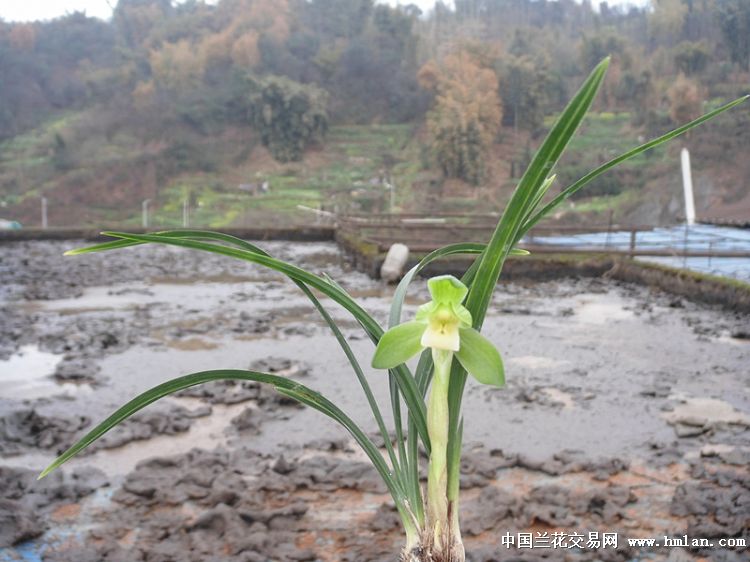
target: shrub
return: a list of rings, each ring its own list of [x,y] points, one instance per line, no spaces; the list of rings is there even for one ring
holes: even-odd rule
[[[304,85],[282,77],[270,77],[261,80],[255,84],[255,91],[250,94],[250,120],[259,131],[263,143],[270,151],[274,158],[281,162],[296,161],[301,160],[305,149],[311,143],[322,139],[328,129],[328,118],[326,108],[328,96],[325,91],[312,85]]]

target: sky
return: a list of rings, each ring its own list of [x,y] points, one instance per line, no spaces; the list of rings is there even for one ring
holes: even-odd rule
[[[0,18],[6,21],[29,21],[51,19],[77,11],[84,11],[90,16],[105,19],[110,18],[112,8],[118,0],[0,0]],[[424,10],[431,8],[436,0],[394,0],[383,0],[393,5],[415,3]],[[610,5],[645,5],[649,0],[608,0]],[[596,0],[591,4],[598,5]]]

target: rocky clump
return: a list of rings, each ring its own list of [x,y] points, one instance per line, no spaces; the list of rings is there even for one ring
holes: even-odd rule
[[[569,450],[564,450],[547,459],[537,460],[522,454],[507,454],[499,449],[488,450],[483,447],[479,447],[466,453],[462,457],[462,476],[461,487],[467,488],[486,485],[489,479],[495,478],[499,469],[508,468],[520,468],[544,473],[553,476],[557,476],[579,472],[591,472],[594,480],[606,481],[610,477],[628,469],[630,464],[626,461],[618,458],[596,459],[587,458],[581,451]]]
[[[260,396],[261,390],[261,386],[258,382],[250,381],[222,380],[207,383],[191,387],[177,393],[176,396],[181,397],[199,398],[212,404],[223,404],[227,405],[236,404],[256,399]]]
[[[16,349],[25,343],[30,343],[30,334],[29,325],[31,321],[28,315],[20,314],[18,310],[14,307],[0,306],[0,317],[2,320],[0,323],[0,360],[4,360],[14,353]]]
[[[52,449],[56,452],[60,452],[71,445],[80,431],[90,425],[91,420],[87,417],[78,415],[68,416],[44,414],[34,407],[21,407],[0,416],[0,456],[5,456],[17,454],[29,448],[36,449]]]
[[[91,420],[86,416],[48,415],[33,407],[24,407],[12,411],[0,417],[0,456],[7,456],[21,453],[33,449],[53,450],[58,455],[82,436],[83,430],[91,425]],[[109,449],[119,447],[133,441],[144,440],[160,435],[174,435],[187,431],[196,418],[211,415],[211,407],[205,406],[190,410],[184,407],[170,403],[161,403],[150,407],[126,420],[87,448],[82,454],[88,454],[100,449]]]
[[[158,435],[175,435],[189,430],[194,420],[211,414],[211,409],[208,405],[191,410],[181,406],[169,403],[161,403],[152,406],[142,411],[121,423],[114,429],[103,436],[88,448],[86,452],[92,452],[99,449],[109,449],[119,447],[131,442],[150,439]]]
[[[41,481],[36,481],[37,473],[29,470],[0,466],[0,548],[7,547],[40,536],[48,527],[47,516],[53,508],[61,504],[69,504],[77,502],[102,487],[108,485],[107,477],[97,469],[84,467],[68,472],[61,470],[53,473]]]
[[[274,560],[309,560],[374,562],[395,559],[403,540],[398,517],[375,470],[352,453],[348,444],[337,441],[275,457],[244,448],[211,451],[195,450],[179,456],[155,458],[139,463],[112,495],[112,502],[102,507],[90,530],[75,539],[47,547],[43,560],[59,562],[114,560],[125,562],[231,560],[250,562]],[[620,461],[586,461],[579,453],[567,452],[540,463],[478,447],[466,453],[463,479],[462,526],[469,560],[474,562],[547,560],[625,562],[645,553],[624,544],[639,509],[661,518],[642,505],[632,486],[597,479],[597,474],[611,470],[613,477],[629,469]],[[674,533],[710,538],[742,535],[749,519],[748,479],[740,465],[730,464],[718,454],[698,460],[692,468],[692,480],[677,486],[670,514],[687,522],[685,530],[674,528]],[[569,537],[581,532],[588,544],[589,533],[620,533],[618,546],[570,548],[528,549],[518,544],[518,532],[545,538],[561,530]],[[32,537],[40,523],[31,511],[19,511],[24,517],[15,519],[13,537]],[[714,550],[699,554],[727,562],[742,559],[743,552]],[[515,537],[509,544],[500,543],[504,535]]]
[[[311,368],[303,362],[295,361],[286,358],[272,357],[267,357],[267,358],[256,361],[250,365],[250,369],[255,371],[266,372],[286,377],[295,378],[307,376]]]
[[[41,348],[52,353],[68,355],[68,361],[76,359],[85,360],[123,351],[143,339],[143,334],[148,332],[149,323],[147,310],[143,309],[130,313],[114,313],[77,315],[73,321],[64,316],[56,317],[52,316],[42,325],[38,323],[35,327],[38,333],[36,338]]]
[[[244,311],[223,311],[215,317],[211,315],[195,317],[188,322],[182,322],[176,325],[170,325],[166,327],[165,335],[172,339],[178,340],[183,338],[214,333],[218,330],[225,332],[230,332],[236,335],[252,335],[265,334],[271,330],[273,313],[265,314],[261,316]]]
[[[177,396],[184,397],[199,398],[212,404],[222,404],[227,405],[236,404],[248,401],[254,401],[259,406],[264,406],[266,411],[273,411],[279,406],[299,406],[298,402],[275,391],[267,385],[252,381],[230,380],[219,380],[191,387],[179,392]],[[292,378],[304,377],[309,373],[309,367],[302,363],[286,359],[270,357],[255,362],[250,365],[250,370],[271,373],[281,376]]]
[[[44,560],[66,561],[95,560],[127,560],[133,562],[156,560],[197,561],[228,559],[255,562],[271,560],[315,560],[319,558],[314,550],[300,544],[300,537],[314,529],[317,523],[308,517],[312,499],[323,498],[335,490],[346,489],[381,494],[385,489],[370,464],[321,456],[295,460],[285,465],[250,450],[241,450],[233,452],[192,450],[189,454],[174,457],[150,459],[139,464],[113,496],[113,503],[88,538],[75,545],[68,544],[48,552]],[[135,529],[139,539],[127,547],[126,535]],[[305,493],[307,501],[299,499]]]
[[[687,518],[687,526],[683,533],[693,537],[719,538],[736,537],[747,537],[750,532],[750,476],[747,471],[749,457],[747,453],[740,452],[743,458],[729,454],[711,456],[694,462],[691,472],[692,480],[680,484],[675,491],[670,509],[673,515]],[[705,556],[710,556],[712,560],[734,560],[738,550],[711,549],[699,552]],[[747,547],[739,552],[746,556],[750,551]]]
[[[76,358],[73,356],[66,356],[58,364],[53,375],[56,380],[61,383],[90,384],[95,384],[100,382],[97,376],[102,369],[94,361]]]
[[[743,431],[750,427],[750,415],[736,409],[727,402],[712,398],[683,398],[663,417],[674,427],[677,436],[683,438],[704,436],[709,437],[718,431],[731,431],[735,429]]]

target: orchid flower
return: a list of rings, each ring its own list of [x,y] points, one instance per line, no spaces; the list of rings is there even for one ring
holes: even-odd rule
[[[380,339],[372,361],[372,367],[380,369],[388,369],[396,367],[427,348],[452,352],[461,365],[480,383],[497,386],[502,386],[504,382],[504,371],[501,357],[494,345],[473,328],[471,313],[461,304],[469,291],[461,281],[450,275],[444,275],[432,278],[427,282],[432,301],[420,306],[413,321],[403,323],[388,330]]]

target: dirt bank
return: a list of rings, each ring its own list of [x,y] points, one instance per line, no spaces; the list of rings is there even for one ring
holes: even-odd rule
[[[287,560],[394,560],[401,541],[397,518],[379,481],[342,430],[318,415],[256,385],[219,383],[195,389],[151,407],[50,480],[37,484],[32,476],[83,431],[134,394],[172,377],[212,367],[256,368],[280,373],[322,392],[373,432],[375,428],[343,354],[302,296],[284,279],[255,267],[216,257],[164,248],[135,248],[112,254],[62,258],[61,252],[75,245],[56,241],[0,245],[0,343],[0,530],[0,560],[82,561]],[[462,517],[471,561],[511,560],[744,560],[749,551],[735,548],[629,548],[625,539],[685,535],[713,540],[747,537],[750,509],[749,451],[750,399],[747,390],[749,316],[613,279],[582,277],[532,283],[515,281],[500,287],[483,329],[504,354],[508,384],[501,390],[467,387]],[[384,322],[392,289],[346,268],[334,244],[265,244],[272,254],[333,276]],[[373,348],[342,309],[330,308],[356,353],[367,366]],[[539,533],[538,541],[565,532],[567,549],[521,548],[517,533]],[[366,370],[380,404],[387,405],[387,385],[382,373]],[[619,533],[618,547],[587,546],[590,533]],[[407,302],[407,317],[427,297],[423,286],[417,283]]]

